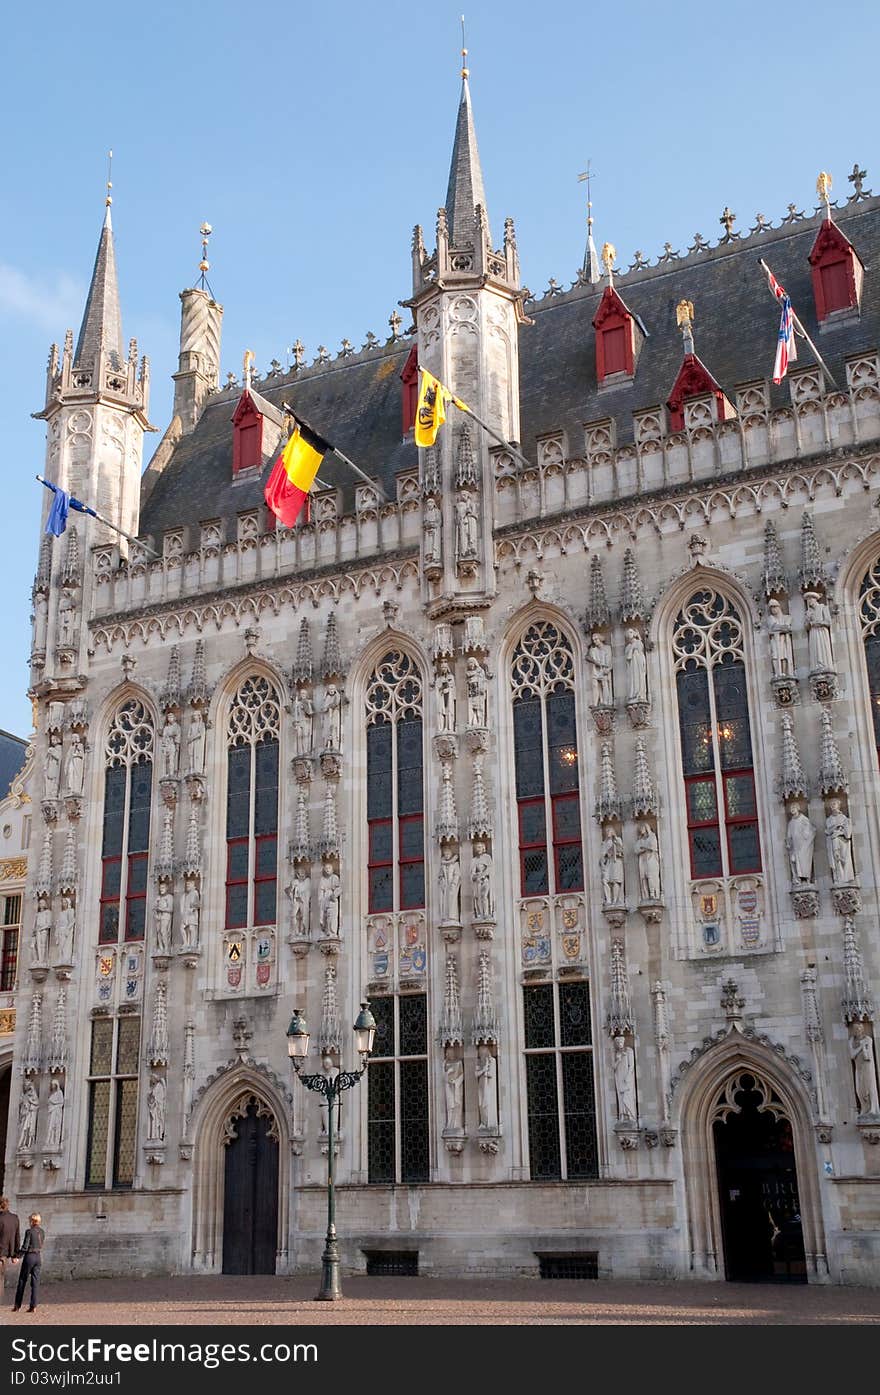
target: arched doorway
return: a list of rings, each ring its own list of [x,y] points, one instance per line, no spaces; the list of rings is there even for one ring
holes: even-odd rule
[[[792,1126],[778,1095],[760,1078],[745,1070],[730,1078],[716,1100],[713,1128],[724,1257],[724,1270],[727,1280],[750,1282],[807,1282],[807,1273]]]
[[[222,1272],[228,1274],[275,1274],[278,1222],[278,1137],[273,1117],[252,1097],[244,1103],[244,1111],[240,1118],[232,1120],[226,1144],[224,1191]]]

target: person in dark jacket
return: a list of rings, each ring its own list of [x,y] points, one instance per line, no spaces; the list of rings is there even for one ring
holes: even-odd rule
[[[18,1253],[20,1246],[20,1229],[18,1216],[9,1210],[9,1198],[0,1196],[0,1291],[5,1287],[7,1273],[12,1272],[14,1265],[18,1263]]]
[[[35,1312],[37,1304],[42,1255],[45,1238],[45,1233],[41,1225],[41,1217],[39,1213],[32,1213],[29,1218],[29,1225],[24,1234],[20,1249],[21,1265],[13,1311],[19,1311],[29,1277],[31,1286],[29,1312]]]

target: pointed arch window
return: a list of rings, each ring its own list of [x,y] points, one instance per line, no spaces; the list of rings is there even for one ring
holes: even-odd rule
[[[102,834],[102,874],[99,914],[99,943],[114,943],[119,941],[121,924],[124,940],[143,940],[145,933],[148,852],[149,846],[154,744],[153,719],[140,699],[131,698],[119,707],[111,723],[105,748],[105,780]]]
[[[370,912],[419,908],[425,905],[422,680],[414,661],[401,651],[391,651],[380,661],[369,680],[366,697],[367,718],[368,903]]]
[[[574,661],[570,643],[550,621],[541,621],[530,626],[515,650],[512,666],[514,752],[522,897],[583,889],[583,854],[580,819],[579,767],[574,686]]]
[[[226,903],[225,928],[243,928],[275,923],[277,910],[277,894],[280,698],[278,690],[264,675],[247,676],[239,687],[231,706],[227,726]]]
[[[742,623],[738,610],[725,596],[709,588],[694,593],[676,617],[673,635],[682,766],[685,791],[691,874],[694,879],[742,874],[762,870]]]
[[[880,558],[878,558],[865,575],[860,588],[859,611],[867,670],[875,748],[880,762]]]

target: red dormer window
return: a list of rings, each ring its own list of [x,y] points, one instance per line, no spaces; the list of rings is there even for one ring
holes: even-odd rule
[[[263,433],[263,418],[249,393],[245,391],[240,399],[233,417],[233,477],[245,469],[262,467]]]
[[[597,313],[592,322],[596,332],[596,365],[597,379],[600,386],[607,380],[618,375],[632,377],[634,373],[635,353],[635,326],[633,317],[615,290],[610,286],[605,289]]]
[[[858,309],[860,302],[864,267],[853,246],[830,218],[824,221],[809,255],[817,317],[820,323],[837,313]]]
[[[724,420],[733,414],[733,409],[720,386],[695,354],[686,354],[667,403],[669,431],[675,432],[684,430],[684,405],[687,400],[697,397],[711,396],[715,399],[717,420]]]
[[[417,347],[414,343],[408,356],[400,377],[402,384],[402,432],[404,437],[414,428],[418,391],[418,354]]]

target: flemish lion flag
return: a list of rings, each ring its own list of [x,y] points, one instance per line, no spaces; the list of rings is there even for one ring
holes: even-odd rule
[[[430,447],[434,445],[438,432],[446,417],[446,405],[450,400],[462,411],[468,412],[467,406],[457,398],[438,380],[421,367],[422,378],[416,412],[414,435],[417,446]]]
[[[275,463],[266,484],[264,493],[267,504],[276,517],[288,528],[293,527],[311,487],[324,456],[333,449],[331,445],[301,422],[296,421],[295,427],[284,448]]]

